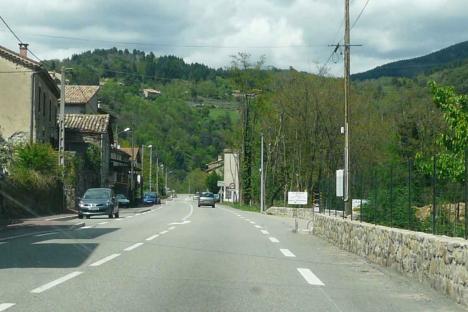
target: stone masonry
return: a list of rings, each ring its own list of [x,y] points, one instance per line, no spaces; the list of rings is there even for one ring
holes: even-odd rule
[[[460,238],[453,238],[381,226],[315,213],[311,209],[303,208],[291,208],[273,207],[267,210],[268,214],[278,215],[301,218],[311,220],[311,230],[312,234],[327,240],[340,248],[366,258],[370,261],[393,269],[422,283],[428,284],[435,289],[445,294],[459,303],[468,306],[468,241]]]

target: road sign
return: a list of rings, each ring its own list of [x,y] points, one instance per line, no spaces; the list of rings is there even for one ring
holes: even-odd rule
[[[340,170],[336,170],[336,196],[339,197],[343,197],[344,189],[344,170],[342,169],[338,169]]]
[[[288,192],[288,204],[297,205],[307,205],[308,197],[308,196],[307,192]]]
[[[223,187],[224,185],[224,181],[217,181],[217,186],[219,187]]]

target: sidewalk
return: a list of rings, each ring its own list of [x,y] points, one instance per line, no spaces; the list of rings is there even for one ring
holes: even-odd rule
[[[60,214],[41,217],[33,218],[25,218],[13,220],[8,224],[0,223],[0,240],[5,240],[37,234],[44,232],[69,230],[84,226],[84,222],[78,220],[76,214],[71,214]]]

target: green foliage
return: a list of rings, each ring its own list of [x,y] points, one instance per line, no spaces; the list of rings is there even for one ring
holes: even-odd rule
[[[84,167],[90,170],[92,170],[96,172],[99,172],[101,165],[101,150],[98,146],[93,144],[89,144],[86,151],[84,161]]]
[[[207,174],[203,171],[202,170],[197,168],[197,169],[192,170],[187,176],[186,180],[187,184],[187,191],[189,188],[191,193],[192,193],[204,191],[206,190],[206,182]]]
[[[13,159],[10,165],[9,171],[11,180],[16,184],[23,187],[28,187],[41,189],[45,189],[55,184],[59,180],[58,157],[57,153],[50,145],[42,144],[28,144],[24,145],[20,145],[15,147]]]
[[[213,171],[213,172],[209,174],[206,178],[206,186],[209,191],[213,193],[218,193],[220,188],[217,186],[217,182],[222,180],[222,179],[217,173]]]
[[[417,158],[419,166],[425,173],[432,173],[432,157],[436,156],[436,162],[438,177],[452,181],[463,181],[464,175],[464,165],[465,149],[468,148],[468,95],[458,95],[452,87],[440,87],[434,82],[430,82],[429,86],[431,87],[434,102],[436,106],[441,112],[446,125],[445,131],[438,133],[436,139],[436,143],[438,148],[437,155],[426,155],[422,152],[417,153]]]

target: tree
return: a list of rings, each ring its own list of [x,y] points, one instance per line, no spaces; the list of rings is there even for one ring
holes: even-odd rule
[[[210,192],[214,193],[218,193],[219,192],[219,188],[217,184],[217,182],[221,180],[221,178],[217,173],[213,171],[213,172],[209,174],[206,178],[206,186]]]

